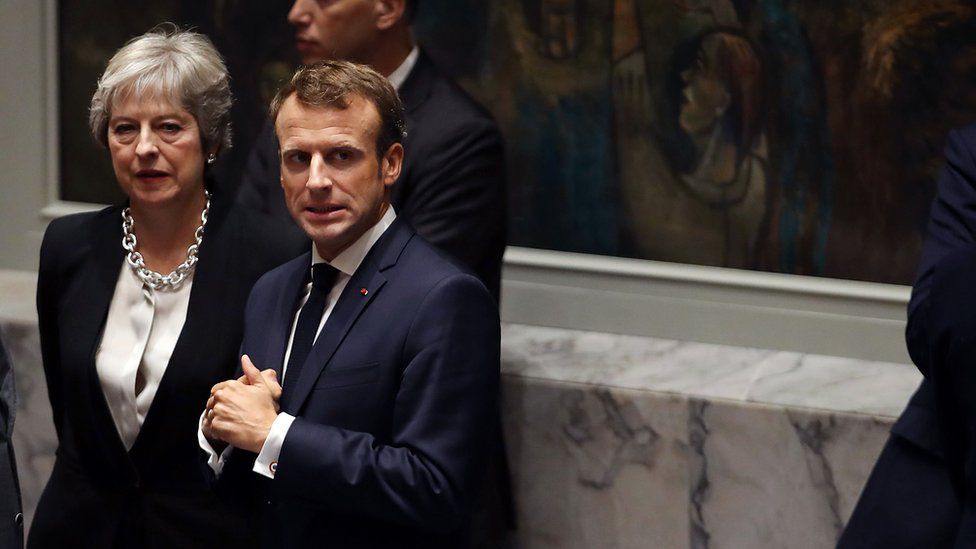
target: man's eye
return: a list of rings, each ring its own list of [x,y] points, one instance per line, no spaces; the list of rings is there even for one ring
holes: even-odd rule
[[[351,151],[345,150],[337,150],[332,153],[332,157],[337,161],[344,162],[352,159],[353,155]]]
[[[286,157],[287,160],[294,163],[298,163],[305,164],[310,161],[310,154],[303,152],[290,152]]]

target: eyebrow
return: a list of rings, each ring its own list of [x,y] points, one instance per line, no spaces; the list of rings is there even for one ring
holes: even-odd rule
[[[175,119],[184,121],[188,119],[192,119],[192,115],[184,116],[175,111],[171,113],[167,113],[155,116],[150,119],[151,122],[155,122],[167,119]],[[135,118],[130,116],[114,115],[109,119],[109,123],[119,120],[135,120]]]

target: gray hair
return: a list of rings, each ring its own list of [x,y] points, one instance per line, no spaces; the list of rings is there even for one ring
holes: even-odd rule
[[[112,57],[99,80],[90,104],[89,121],[92,134],[103,146],[107,146],[107,133],[112,107],[129,94],[169,99],[194,116],[200,129],[204,152],[217,148],[220,152],[231,147],[231,108],[232,100],[227,69],[222,58],[209,38],[199,33],[181,30],[175,24],[165,23],[142,35],[130,40]]]

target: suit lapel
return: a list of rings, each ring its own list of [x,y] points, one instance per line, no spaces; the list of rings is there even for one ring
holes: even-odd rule
[[[93,222],[91,239],[92,245],[89,263],[79,274],[82,281],[75,294],[84,300],[84,305],[74,308],[78,324],[72,327],[75,339],[84,353],[84,360],[77,362],[84,365],[92,417],[90,423],[94,435],[97,439],[95,446],[100,447],[106,455],[106,471],[112,471],[115,478],[123,482],[126,474],[135,475],[135,470],[126,456],[126,451],[116,428],[97,374],[95,359],[124,257],[121,241],[121,208],[113,207],[100,212]]]
[[[311,265],[311,251],[295,259],[296,266],[288,273],[284,286],[278,294],[274,317],[269,325],[268,341],[265,349],[264,364],[255,363],[261,370],[272,366],[278,375],[278,379],[283,379],[282,372],[285,353],[301,295],[303,286],[308,283]]]
[[[293,415],[297,415],[322,372],[359,317],[380,292],[387,280],[383,272],[395,264],[406,244],[414,234],[410,228],[398,219],[387,230],[368,253],[345,287],[303,366],[295,391],[285,411]],[[366,293],[361,292],[363,288],[367,289]]]

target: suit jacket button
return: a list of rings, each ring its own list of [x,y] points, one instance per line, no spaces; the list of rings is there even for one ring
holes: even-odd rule
[[[19,526],[23,524],[23,514],[21,513],[17,513],[14,518],[15,523]]]

